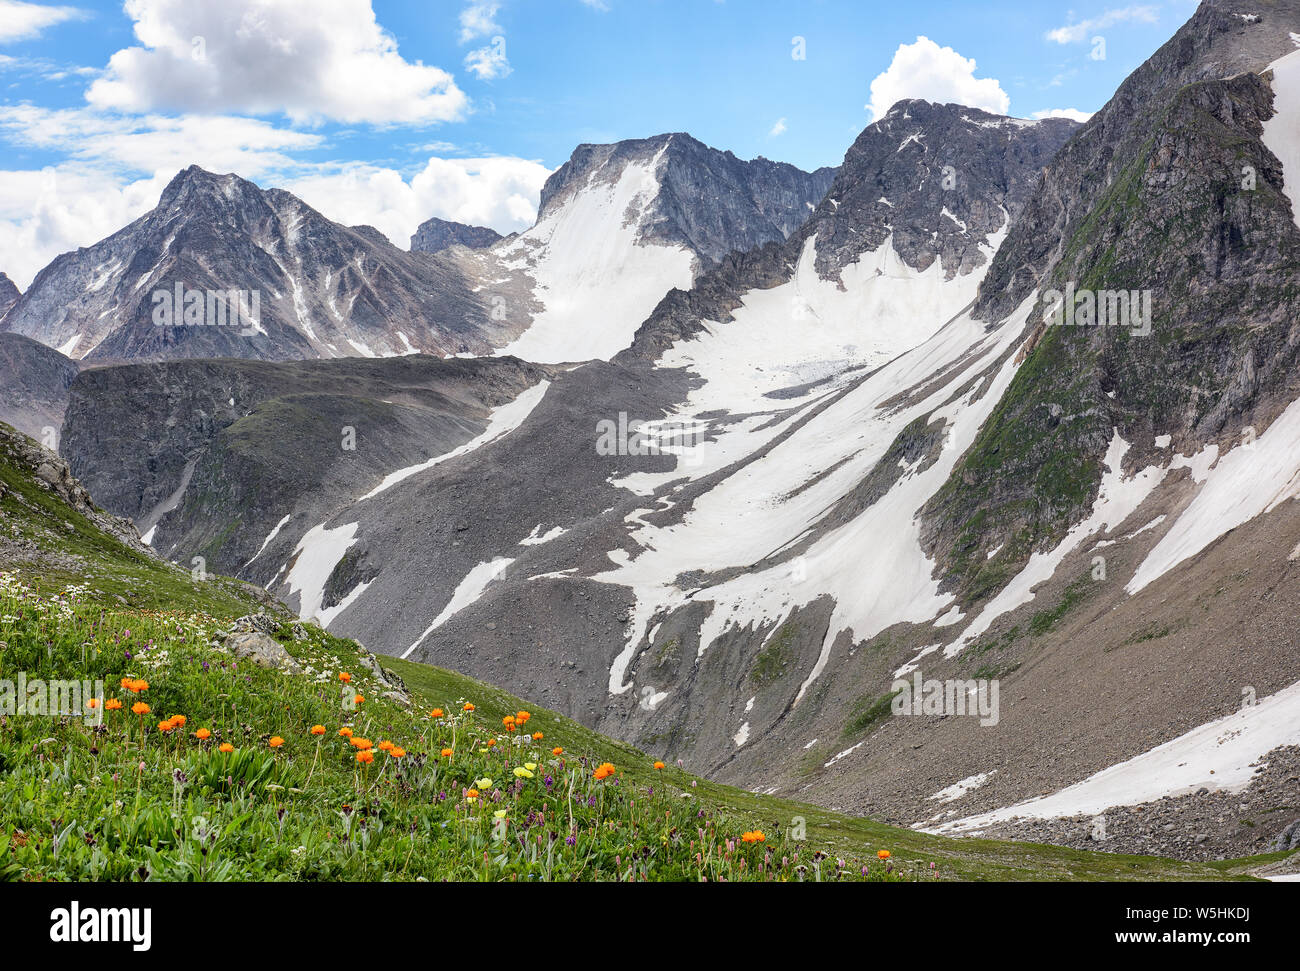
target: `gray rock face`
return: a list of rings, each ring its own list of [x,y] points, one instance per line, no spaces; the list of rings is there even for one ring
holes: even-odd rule
[[[727,320],[747,290],[770,288],[788,280],[808,241],[816,239],[817,269],[822,279],[838,279],[844,267],[891,237],[894,250],[910,266],[922,272],[939,260],[946,278],[971,273],[989,261],[984,251],[1017,219],[1044,166],[1080,126],[1063,118],[1031,123],[957,105],[937,105],[921,101],[903,101],[857,137],[815,211],[787,239],[724,258],[712,271],[700,276],[690,291],[672,291],[642,326],[621,362],[653,363],[670,345],[698,333],[704,321]]]
[[[651,206],[643,238],[678,243],[692,250],[706,265],[733,251],[745,251],[771,241],[783,241],[807,219],[827,191],[836,170],[826,166],[810,174],[790,165],[761,158],[743,162],[731,153],[713,149],[682,132],[606,145],[583,145],[546,181],[541,194],[538,221],[567,202],[575,192],[586,190],[591,179],[615,179],[626,164],[655,162],[661,172],[661,189]]]
[[[268,583],[304,533],[337,509],[376,486],[388,472],[411,466],[461,445],[483,430],[489,412],[547,376],[547,370],[507,358],[443,360],[414,355],[395,359],[295,362],[179,361],[90,369],[71,385],[62,448],[104,507],[134,519],[159,551],[188,563],[191,556],[203,556],[212,571]],[[327,608],[372,568],[366,562],[350,559],[326,597]],[[285,516],[291,517],[263,551],[264,542]]]
[[[473,226],[433,217],[420,224],[415,234],[411,237],[410,250],[428,253],[436,253],[455,245],[465,246],[471,249],[480,249],[490,246],[503,238],[501,234],[487,227]]]
[[[947,279],[988,262],[979,247],[1017,220],[1043,168],[1079,127],[1077,123],[1064,118],[1033,122],[1003,117],[959,105],[909,100],[895,104],[882,120],[865,129],[850,149],[826,198],[799,233],[800,240],[816,236],[818,243],[818,269],[825,278],[837,277],[844,266],[892,235],[893,247],[908,265],[922,271],[939,259]]]
[[[79,366],[55,350],[21,335],[0,332],[0,419],[26,434],[43,441],[47,440],[47,429],[53,429],[56,434],[61,426],[67,402],[67,390],[79,371]]]
[[[0,272],[0,321],[15,302],[16,303],[21,295],[17,287],[4,272]]]
[[[1001,408],[926,512],[926,543],[942,564],[945,584],[967,599],[991,594],[1037,550],[1049,548],[1091,507],[1101,478],[1100,459],[1115,429],[1134,446],[1129,462],[1155,459],[1154,437],[1171,434],[1173,450],[1191,455],[1214,443],[1224,453],[1247,426],[1261,432],[1300,392],[1300,307],[1294,285],[1300,242],[1278,161],[1261,140],[1264,124],[1274,113],[1270,80],[1256,72],[1295,48],[1288,35],[1300,31],[1300,0],[1281,1],[1261,11],[1234,0],[1205,2],[1186,25],[1122,85],[1114,97],[1052,160],[985,278],[975,313],[984,320],[999,320],[1034,291],[1082,289],[1150,292],[1150,335],[1134,336],[1124,327],[1042,327],[1042,307],[1032,315],[1032,347]],[[1002,553],[987,560],[982,551],[995,548]]]
[[[73,359],[99,362],[208,357],[280,359],[404,354],[417,350],[436,354],[490,350],[488,318],[458,271],[425,254],[404,252],[371,227],[345,227],[330,221],[286,191],[262,189],[234,175],[216,175],[193,166],[177,175],[163,192],[156,209],[94,246],[62,255],[45,268],[4,317],[4,328],[66,351]]]

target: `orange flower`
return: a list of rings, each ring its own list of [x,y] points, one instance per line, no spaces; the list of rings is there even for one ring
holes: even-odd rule
[[[538,741],[542,740],[544,736],[540,731],[533,734],[532,739]]]
[[[434,708],[430,713],[431,717],[436,719],[441,718],[445,716],[443,709],[439,708]]]
[[[557,756],[562,755],[564,751],[562,747],[556,747],[552,749],[552,755]]]
[[[363,751],[372,749],[374,746],[371,740],[359,737],[353,737],[349,739],[351,745]]]
[[[598,780],[602,780],[616,773],[616,767],[611,763],[606,762],[598,766],[593,776]]]
[[[272,748],[278,748],[284,746],[284,739],[278,735],[272,737],[267,744]]]
[[[665,764],[661,761],[656,761],[653,766],[655,770],[661,770],[665,768]]]
[[[150,707],[148,704],[141,702],[136,702],[132,708],[132,712],[138,715],[142,715],[150,712]]]
[[[441,751],[441,757],[448,758],[452,757],[454,751],[450,748],[443,748]]]
[[[337,733],[339,737],[350,738],[353,734],[353,730],[347,727],[342,727],[344,728],[339,729]]]
[[[765,835],[760,831],[750,831],[752,832],[747,832],[742,835],[742,841],[749,843],[760,843],[765,842]]]
[[[394,745],[389,751],[390,756],[396,759],[400,759],[405,756],[406,752],[405,750]]]
[[[466,702],[463,707],[463,711],[470,712],[475,710],[475,706],[471,703]]]
[[[494,747],[497,743],[497,739],[489,739],[487,743],[488,747]]]
[[[187,719],[185,715],[173,715],[171,721],[178,727],[183,727],[186,725]]]
[[[471,788],[465,791],[465,797],[467,801],[475,801],[480,795],[478,789]]]
[[[364,695],[357,693],[354,698],[354,703],[358,705],[363,704],[365,700]]]
[[[99,700],[95,698],[91,698],[86,702],[86,707],[92,710],[96,709],[99,705]]]
[[[369,764],[373,762],[374,756],[372,752],[368,750],[357,752],[356,757],[356,762],[364,764]]]
[[[344,672],[340,672],[339,676],[338,674],[339,681],[345,684],[350,683],[352,679],[351,673]]]
[[[889,859],[891,855],[890,851],[886,850],[880,850],[877,854],[878,858],[882,860]]]
[[[173,730],[176,726],[170,719],[165,721],[160,721],[157,726],[160,731],[165,733]]]
[[[506,715],[502,720],[503,725],[510,727],[514,726],[516,721],[514,716]]]
[[[148,682],[142,679],[123,679],[122,686],[133,693],[137,694],[150,688]]]
[[[379,742],[378,749],[382,751],[390,751],[395,747],[393,742],[387,740]]]
[[[324,735],[326,731],[324,725],[313,725],[309,733],[316,736]]]
[[[117,710],[122,708],[122,702],[119,700],[114,698],[107,701],[105,705],[106,710]]]
[[[129,690],[129,687],[132,682],[132,679],[128,677],[123,677],[120,682],[120,686],[124,689]]]
[[[518,711],[514,719],[520,724],[526,723],[531,717],[530,713],[526,711]]]
[[[234,746],[229,743],[222,743],[219,747],[219,751],[225,753],[229,753],[234,751]]]
[[[211,737],[211,732],[205,728],[201,728],[195,732],[195,736],[200,740],[206,740]]]

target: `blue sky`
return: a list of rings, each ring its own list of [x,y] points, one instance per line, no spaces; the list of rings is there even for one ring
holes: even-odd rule
[[[530,223],[541,181],[579,145],[681,130],[745,158],[762,155],[808,168],[837,164],[857,133],[899,96],[961,101],[1027,118],[1056,110],[1090,113],[1193,12],[1191,0],[1059,4],[1042,0],[924,3],[763,0],[164,0],[51,4],[0,0],[0,265],[22,285],[57,252],[95,241],[151,207],[168,179],[189,162],[292,189],[335,220],[375,225],[399,243],[429,214],[516,230]]]

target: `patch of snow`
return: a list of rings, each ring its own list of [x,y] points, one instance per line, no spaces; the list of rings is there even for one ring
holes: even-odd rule
[[[1300,51],[1295,51],[1268,66],[1273,73],[1273,84],[1275,113],[1263,126],[1262,141],[1282,163],[1284,184],[1283,190],[1290,201],[1295,222],[1300,227]]]
[[[1148,555],[1126,587],[1128,594],[1136,593],[1181,563],[1199,553],[1227,532],[1276,507],[1285,501],[1300,497],[1300,403],[1295,401],[1253,442],[1237,446],[1219,459],[1212,469],[1206,471],[1197,495]]]
[[[517,238],[500,254],[504,257],[536,250],[536,262],[527,271],[536,282],[535,296],[544,306],[526,331],[495,353],[540,363],[609,359],[629,345],[637,329],[667,292],[674,288],[689,289],[694,280],[694,255],[683,246],[640,240],[643,224],[661,185],[656,171],[663,153],[644,164],[627,165],[613,184],[600,182],[602,171],[595,172],[589,185]]]
[[[283,528],[291,520],[291,514],[286,514],[276,525],[267,536],[259,549],[250,560],[244,564],[244,568],[246,568],[261,555]]]
[[[1061,562],[1089,536],[1114,529],[1139,507],[1164,478],[1167,470],[1152,466],[1125,478],[1121,462],[1131,446],[1115,430],[1103,461],[1106,469],[1090,516],[1074,526],[1055,548],[1047,552],[1034,551],[1023,570],[985,606],[976,620],[954,641],[945,648],[944,656],[951,658],[988,630],[995,619],[1035,599],[1034,588],[1054,575]]]
[[[995,774],[997,770],[993,770],[989,772],[973,775],[942,789],[927,798],[927,799],[945,803],[952,802],[981,787]]]
[[[520,541],[518,545],[524,546],[537,545],[541,545],[549,542],[564,534],[567,530],[563,527],[556,526],[544,534],[538,535],[543,525],[539,523],[526,538]]]
[[[300,541],[295,551],[296,559],[285,580],[290,592],[300,594],[299,615],[306,619],[318,619],[325,628],[341,612],[342,604],[327,609],[322,606],[325,586],[330,576],[349,548],[355,544],[358,523],[346,524],[330,530],[323,522],[310,530]],[[348,603],[355,599],[350,593]]]
[[[750,723],[746,720],[733,737],[734,743],[739,747],[744,745],[748,739],[750,731]]]
[[[519,394],[514,400],[496,408],[490,414],[487,428],[475,438],[451,451],[431,458],[422,463],[399,470],[386,476],[379,485],[357,500],[366,501],[380,494],[405,479],[502,438],[519,427],[541,401],[550,385],[549,381],[543,380]]]
[[[510,564],[514,562],[513,558],[499,557],[476,565],[459,583],[447,604],[421,636],[402,653],[401,657],[406,658],[435,630],[458,612],[476,602],[490,584],[499,577]]]
[[[823,767],[828,768],[840,761],[864,744],[866,740],[865,739],[842,751],[825,763]]]
[[[1300,744],[1300,682],[1218,720],[1211,721],[1140,755],[1110,767],[1061,791],[977,816],[968,817],[938,827],[938,832],[969,831],[1017,817],[1042,819],[1100,813],[1112,807],[1136,805],[1194,792],[1203,787],[1232,792],[1245,788],[1251,780],[1258,760],[1276,747]]]

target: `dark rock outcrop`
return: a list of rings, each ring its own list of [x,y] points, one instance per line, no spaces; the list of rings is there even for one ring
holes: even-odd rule
[[[432,217],[419,225],[415,234],[411,236],[410,249],[417,252],[436,253],[454,245],[466,246],[471,249],[480,249],[490,246],[503,238],[501,234],[487,227],[473,226]]]

